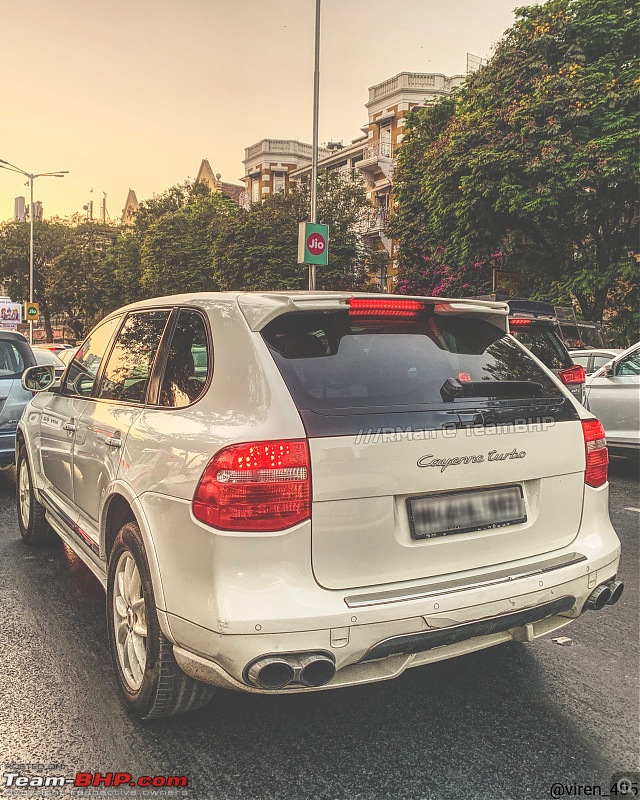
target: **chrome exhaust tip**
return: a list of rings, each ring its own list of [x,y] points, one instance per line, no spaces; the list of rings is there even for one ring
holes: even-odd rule
[[[326,684],[335,676],[336,672],[335,664],[331,658],[321,654],[311,654],[297,658],[300,667],[299,680],[304,686],[311,687],[318,687]]]
[[[610,587],[606,584],[601,584],[592,591],[584,605],[584,610],[602,610],[607,604],[611,602],[612,594]]]
[[[268,690],[274,690],[283,688],[289,684],[294,679],[294,669],[286,658],[278,656],[271,656],[258,659],[249,668],[246,673],[246,678],[249,683],[257,687]]]
[[[624,582],[620,581],[613,581],[608,584],[608,587],[611,592],[611,596],[608,601],[607,601],[609,605],[613,605],[618,602],[623,593],[624,589]]]

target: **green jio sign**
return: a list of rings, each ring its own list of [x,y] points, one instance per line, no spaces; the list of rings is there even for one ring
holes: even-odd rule
[[[306,222],[299,222],[299,228],[298,251],[298,263],[322,265],[326,266],[328,263],[328,249],[329,229],[328,225],[318,224]]]

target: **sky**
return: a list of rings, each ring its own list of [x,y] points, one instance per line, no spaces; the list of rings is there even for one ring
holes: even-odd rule
[[[1,37],[0,52],[0,158],[32,173],[69,170],[64,178],[41,177],[34,182],[34,199],[43,201],[45,218],[70,216],[93,198],[95,217],[105,191],[110,219],[119,219],[130,187],[141,201],[195,175],[204,157],[225,182],[240,183],[245,148],[264,138],[285,138],[311,142],[315,0],[52,0],[0,0]],[[513,24],[517,0],[321,0],[321,36],[319,141],[352,141],[367,121],[368,88],[403,71],[461,74],[466,71],[466,52],[487,58],[505,30]],[[14,197],[29,194],[22,176],[0,169],[0,221],[13,218]]]

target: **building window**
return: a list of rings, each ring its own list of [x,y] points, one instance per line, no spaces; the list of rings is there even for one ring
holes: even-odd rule
[[[380,126],[380,138],[379,147],[380,145],[379,155],[383,157],[391,157],[392,153],[391,140],[391,125]]]
[[[259,177],[253,177],[251,183],[251,198],[252,202],[259,202],[260,198],[260,181]]]
[[[273,193],[279,193],[284,192],[285,188],[285,173],[274,173],[273,178]]]

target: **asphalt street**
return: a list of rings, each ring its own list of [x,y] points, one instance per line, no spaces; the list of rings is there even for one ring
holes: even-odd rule
[[[31,798],[153,797],[180,800],[302,800],[414,800],[432,798],[549,798],[555,783],[555,796],[607,796],[613,773],[639,769],[639,565],[640,502],[637,467],[626,460],[614,458],[611,471],[611,515],[623,547],[620,573],[627,587],[618,605],[586,614],[561,632],[572,641],[562,647],[549,637],[530,643],[513,643],[407,672],[397,680],[358,688],[304,695],[266,697],[220,692],[209,707],[188,716],[146,724],[130,720],[120,703],[108,653],[104,597],[101,587],[79,560],[61,543],[44,550],[28,550],[19,538],[14,505],[15,477],[13,470],[0,472],[0,758],[4,772],[71,776],[78,772],[128,772],[134,775],[187,775],[188,789],[104,790],[76,788],[0,788],[1,796]],[[586,785],[600,790],[579,792]]]

